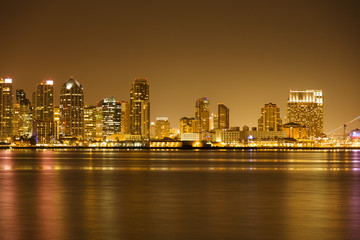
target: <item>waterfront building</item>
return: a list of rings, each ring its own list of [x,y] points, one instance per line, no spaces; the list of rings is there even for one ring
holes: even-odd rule
[[[209,99],[206,97],[202,97],[204,98],[201,98],[196,101],[195,110],[196,128],[196,132],[200,133],[209,131],[209,122],[210,112]]]
[[[121,132],[124,134],[130,134],[130,106],[129,102],[125,101],[121,101]]]
[[[179,133],[180,133],[179,129],[175,128],[170,128],[170,138],[175,139],[179,138]]]
[[[250,129],[249,126],[245,125],[244,125],[242,129],[242,131],[240,131],[240,141],[244,143],[248,143],[250,133]]]
[[[103,116],[102,107],[100,106],[101,107],[97,106],[95,112],[96,110],[96,140],[102,140],[104,139],[103,132]]]
[[[291,122],[283,125],[283,129],[286,133],[286,138],[300,139],[304,139],[307,137],[306,132],[306,126],[297,123]]]
[[[97,110],[96,106],[86,106],[84,109],[84,137],[86,141],[94,141],[96,138],[96,122]]]
[[[224,104],[220,103],[218,105],[218,129],[222,130],[223,129],[229,129],[229,108],[227,108]]]
[[[98,107],[101,107],[102,111],[103,131],[103,136],[108,136],[114,134],[120,134],[121,132],[121,102],[117,101],[115,97],[109,97],[102,100],[98,103]]]
[[[202,134],[200,133],[184,133],[182,134],[181,135],[181,141],[198,141],[202,140]]]
[[[17,89],[16,92],[16,102],[13,107],[13,136],[17,138],[24,138],[26,139],[31,137],[32,135],[33,124],[32,119],[33,118],[32,109],[30,101],[26,98],[26,95],[23,89]]]
[[[282,139],[287,137],[287,133],[284,131],[249,131],[249,137],[250,135],[252,139],[257,140],[273,140]]]
[[[156,131],[155,122],[151,122],[150,125],[150,139],[155,139],[156,135]]]
[[[276,104],[268,103],[270,104],[265,104],[265,105],[261,110],[261,116],[258,121],[258,130],[261,131],[281,131],[282,129],[282,121],[280,117],[280,109]]]
[[[287,105],[286,123],[292,122],[297,123],[306,127],[307,135],[308,137],[313,138],[319,137],[323,134],[324,120],[323,111],[323,107],[324,103],[322,90],[314,90],[294,91],[290,90],[290,93]]]
[[[67,139],[84,139],[84,97],[83,88],[81,84],[76,80],[71,78],[63,84],[60,94],[60,138]]]
[[[180,119],[180,124],[179,128],[180,130],[180,134],[189,133],[195,133],[196,131],[196,120],[197,119],[193,118],[184,117]]]
[[[37,143],[43,144],[47,144],[54,141],[54,99],[54,95],[53,97],[54,91],[53,80],[45,80],[38,85],[35,93],[34,102],[34,128],[33,133],[37,139]]]
[[[12,80],[13,79],[9,78],[4,79],[0,78],[0,141],[3,142],[11,142],[13,134],[13,125],[12,121],[13,113],[13,87]]]
[[[157,117],[155,123],[155,139],[160,139],[169,138],[170,136],[170,122],[169,122],[167,117]]]
[[[240,140],[240,131],[239,127],[233,127],[229,129],[223,129],[221,132],[221,142],[222,142],[227,145],[231,145],[233,146],[239,144]]]
[[[211,113],[210,116],[209,120],[210,130],[214,130],[218,129],[218,119],[219,121],[218,114],[216,113]]]
[[[31,105],[30,100],[26,98],[26,94],[24,90],[22,89],[16,89],[16,103],[22,105],[27,105],[27,106]]]
[[[150,113],[149,90],[149,84],[147,79],[138,78],[132,83],[132,87],[130,93],[130,126],[131,134],[136,135],[141,135],[143,139],[149,139],[150,135]]]
[[[60,120],[60,110],[59,106],[54,106],[54,136],[56,140],[59,140],[59,136]]]

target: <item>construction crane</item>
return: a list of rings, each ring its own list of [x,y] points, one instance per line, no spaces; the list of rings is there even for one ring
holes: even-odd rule
[[[347,126],[358,119],[360,119],[360,116],[359,116],[355,118],[348,122],[349,123],[344,124],[341,126],[327,133],[328,137],[331,133],[335,132],[340,129],[343,128],[343,137],[346,138],[346,130]]]

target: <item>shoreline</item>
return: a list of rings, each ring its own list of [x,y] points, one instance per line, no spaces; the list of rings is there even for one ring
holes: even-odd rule
[[[256,150],[265,151],[277,151],[281,150],[285,151],[294,150],[299,151],[303,150],[312,151],[317,151],[321,150],[326,151],[340,151],[359,150],[360,152],[360,147],[249,147],[251,146],[245,147],[121,147],[117,146],[111,147],[99,147],[77,146],[0,146],[0,150],[61,150],[189,150],[187,151],[196,150],[213,150],[218,151],[229,150],[252,151],[258,151]]]

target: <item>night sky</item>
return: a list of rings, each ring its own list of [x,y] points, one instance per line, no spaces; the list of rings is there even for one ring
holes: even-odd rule
[[[217,103],[222,102],[230,108],[230,126],[256,126],[262,105],[270,102],[278,104],[284,118],[289,90],[323,89],[325,101],[325,133],[360,115],[360,6],[359,1],[253,1],[125,1],[48,1],[29,1],[1,0],[0,41],[0,77],[13,77],[15,88],[24,88],[29,98],[39,82],[49,78],[54,79],[56,91],[56,103],[58,103],[60,87],[71,75],[83,85],[86,105],[93,105],[108,96],[114,96],[121,100],[128,100],[132,81],[137,77],[147,77],[150,83],[151,118],[168,116],[172,126],[177,128],[180,117],[193,117],[196,98],[209,97],[212,111],[217,111]]]

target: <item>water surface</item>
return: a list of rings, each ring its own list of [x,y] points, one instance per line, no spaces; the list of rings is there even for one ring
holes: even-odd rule
[[[295,152],[237,151],[143,151],[12,151],[6,150],[0,152],[0,239],[184,239],[358,239],[360,224],[360,152],[351,151],[339,152]]]

